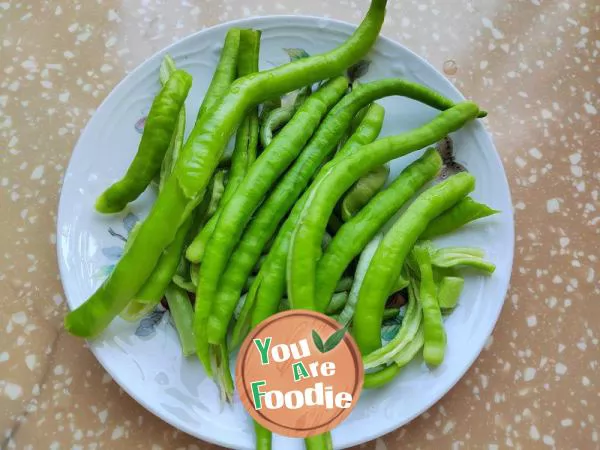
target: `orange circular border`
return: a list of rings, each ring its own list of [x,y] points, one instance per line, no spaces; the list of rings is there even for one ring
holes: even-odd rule
[[[274,315],[266,319],[254,328],[245,339],[238,354],[236,365],[236,385],[241,400],[245,408],[252,418],[271,431],[289,437],[307,437],[323,433],[332,430],[348,416],[357,404],[361,394],[364,380],[364,372],[361,354],[356,343],[349,333],[345,334],[342,340],[350,351],[354,362],[356,384],[352,392],[352,407],[342,410],[334,417],[318,427],[306,428],[294,428],[274,422],[259,411],[254,408],[244,375],[243,367],[246,361],[248,352],[255,337],[264,329],[274,322],[289,316],[305,316],[323,322],[331,327],[334,332],[342,328],[340,324],[326,315],[309,310],[289,310]]]

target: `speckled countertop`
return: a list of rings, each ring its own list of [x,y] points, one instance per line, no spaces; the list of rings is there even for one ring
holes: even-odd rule
[[[365,446],[372,449],[461,448],[488,449],[517,448],[600,449],[600,356],[599,235],[600,122],[598,117],[600,82],[598,67],[600,6],[594,1],[503,0],[390,1],[383,34],[405,44],[446,74],[467,97],[478,99],[491,112],[489,125],[509,176],[516,216],[516,252],[511,286],[502,315],[488,346],[466,376],[431,410],[407,426]],[[77,138],[94,110],[124,74],[157,50],[203,27],[250,15],[293,13],[327,16],[358,23],[368,1],[260,2],[256,0],[197,1],[117,0],[20,2],[16,0],[0,2],[0,207],[1,244],[0,285],[0,449],[205,449],[210,447],[165,424],[123,393],[80,341],[65,334],[61,327],[66,308],[57,268],[55,244],[55,220],[61,179]]]

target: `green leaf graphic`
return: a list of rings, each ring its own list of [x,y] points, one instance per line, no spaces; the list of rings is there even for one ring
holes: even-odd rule
[[[317,332],[316,330],[312,330],[312,335],[313,341],[318,350],[322,353],[325,353],[324,346],[323,342],[320,336]]]
[[[334,349],[342,340],[348,328],[344,327],[343,327],[332,334],[327,340],[324,345],[324,349],[323,353],[326,353]]]

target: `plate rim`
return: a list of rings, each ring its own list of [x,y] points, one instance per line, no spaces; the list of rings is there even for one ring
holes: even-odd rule
[[[505,188],[510,209],[504,212],[510,223],[509,233],[510,243],[507,253],[507,264],[509,271],[504,281],[500,281],[499,289],[502,293],[502,299],[489,316],[493,318],[485,329],[486,338],[481,345],[474,346],[468,361],[457,373],[439,396],[435,395],[422,408],[417,410],[406,419],[373,433],[366,430],[360,439],[342,448],[358,445],[374,440],[409,424],[446,396],[474,365],[493,333],[505,305],[514,266],[515,232],[514,207],[506,170],[489,131],[482,125],[486,142],[502,170],[501,178]],[[117,95],[119,88],[133,78],[140,67],[159,55],[169,53],[172,49],[209,31],[227,29],[244,24],[251,24],[256,21],[301,20],[332,23],[346,28],[352,33],[359,25],[330,17],[298,14],[274,14],[272,15],[255,15],[216,24],[191,33],[149,55],[124,76],[119,82],[114,85],[109,93],[95,109],[94,113],[83,128],[73,148],[63,175],[57,207],[56,234],[60,236],[62,227],[61,212],[65,206],[64,180],[71,171],[74,160],[73,156],[80,145],[84,135],[88,132],[94,116]],[[169,425],[197,439],[227,448],[231,444],[222,439],[204,435],[201,430],[195,430],[191,427],[163,415],[156,410],[143,398],[131,391],[126,383],[122,383],[99,354],[94,346],[89,344],[89,340],[85,340],[86,345],[103,368],[119,386],[134,400],[148,411]],[[374,47],[380,40],[388,44],[401,49],[417,59],[432,72],[441,77],[452,91],[464,101],[466,99],[460,90],[427,60],[407,47],[380,32]],[[69,311],[73,309],[63,278],[67,271],[64,261],[61,240],[57,239],[56,244],[59,272],[61,283]]]

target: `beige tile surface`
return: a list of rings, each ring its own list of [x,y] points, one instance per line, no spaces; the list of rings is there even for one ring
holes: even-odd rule
[[[469,373],[431,410],[407,426],[365,446],[371,449],[463,448],[600,449],[599,346],[600,331],[598,197],[600,171],[598,97],[600,78],[598,67],[600,6],[596,1],[390,0],[383,34],[405,44],[446,74],[467,97],[474,98],[490,112],[489,126],[508,173],[516,215],[517,248],[510,292],[492,339]],[[143,409],[112,382],[81,342],[60,330],[66,308],[57,268],[55,248],[55,219],[61,179],[78,136],[91,115],[113,86],[129,71],[155,51],[203,27],[250,15],[293,13],[330,16],[357,24],[367,5],[366,0],[260,2],[256,0],[197,1],[115,0],[79,1],[6,1],[0,2],[0,315],[0,449],[204,449],[212,447],[173,429]]]

